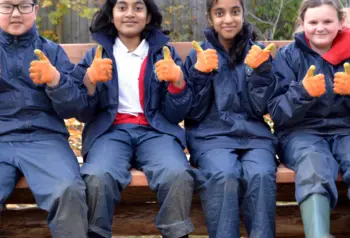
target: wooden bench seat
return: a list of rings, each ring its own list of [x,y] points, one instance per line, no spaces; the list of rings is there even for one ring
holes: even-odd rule
[[[120,235],[152,235],[159,234],[153,223],[155,217],[159,208],[156,202],[156,194],[150,191],[146,178],[143,172],[135,170],[131,170],[132,176],[132,181],[122,194],[122,200],[120,204],[116,209],[113,227],[113,234]],[[295,202],[294,193],[295,188],[294,183],[295,177],[295,173],[284,166],[280,165],[277,171],[277,196],[276,223],[277,237],[304,237],[303,228],[299,209]],[[46,212],[40,210],[34,207],[30,208],[15,207],[11,206],[11,209],[5,210],[0,217],[0,238],[17,237],[25,238],[34,237],[42,238],[51,237],[49,230],[46,224]],[[337,185],[339,192],[339,200],[338,205],[331,215],[331,229],[336,238],[341,238],[350,237],[350,205],[346,195],[347,193],[347,185],[341,181],[340,174],[337,180]],[[21,177],[13,193],[6,202],[8,205],[15,204],[34,204],[35,202],[32,194],[29,189],[25,179]],[[200,204],[199,194],[194,194],[192,206],[191,215],[195,228],[193,234],[202,235],[207,235],[203,213]],[[77,63],[89,49],[96,44],[64,44],[62,45],[72,62]],[[173,44],[183,60],[191,48],[191,42],[175,42]],[[279,41],[275,44],[280,47],[290,42],[288,41]],[[241,231],[242,235],[246,235],[245,229],[242,221],[241,223]],[[262,42],[266,45],[271,42]]]

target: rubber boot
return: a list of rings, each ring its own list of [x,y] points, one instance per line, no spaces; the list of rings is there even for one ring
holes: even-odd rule
[[[329,231],[330,233],[330,203],[327,197],[320,194],[313,194],[303,201],[300,205],[301,212],[305,235],[306,238],[320,238],[331,237]]]

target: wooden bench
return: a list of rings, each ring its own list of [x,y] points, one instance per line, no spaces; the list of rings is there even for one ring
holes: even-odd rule
[[[130,184],[123,193],[121,204],[116,208],[115,217],[113,225],[113,234],[122,235],[152,235],[159,234],[153,223],[155,217],[159,208],[156,202],[156,194],[150,191],[146,178],[143,172],[132,170],[132,180]],[[294,185],[295,173],[284,166],[280,165],[277,172],[277,206],[277,214],[276,219],[277,237],[304,237],[303,227],[298,206],[296,205],[294,195]],[[0,218],[0,238],[11,237],[51,237],[50,232],[46,224],[46,212],[40,210],[35,208],[10,209],[5,210]],[[337,180],[337,184],[339,192],[339,200],[337,208],[332,212],[331,219],[331,229],[336,238],[344,237],[350,237],[350,209],[349,202],[347,198],[347,186],[341,180],[341,175]],[[34,204],[35,202],[33,197],[24,178],[21,178],[16,187],[13,193],[6,203],[9,204]],[[207,232],[198,194],[194,194],[191,215],[195,228],[194,235],[207,235]],[[72,61],[76,63],[81,59],[87,50],[91,48],[95,44],[62,44],[63,47]],[[173,43],[183,60],[191,48],[191,42],[178,42]],[[279,48],[288,43],[288,41],[275,42]],[[243,222],[241,222],[241,232],[244,237],[246,233]],[[267,44],[270,42],[263,42]]]

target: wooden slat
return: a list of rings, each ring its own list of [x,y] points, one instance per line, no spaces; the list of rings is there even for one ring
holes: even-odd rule
[[[116,208],[113,226],[113,234],[129,236],[134,235],[144,235],[159,234],[153,223],[159,208],[157,204],[146,204],[130,205],[124,204]],[[0,219],[0,237],[18,237],[22,238],[37,237],[51,237],[45,221],[47,213],[36,209],[26,209],[24,210],[8,210],[4,212],[4,217]],[[303,237],[303,227],[298,206],[278,206],[276,214],[276,227],[277,237]],[[339,206],[331,213],[331,226],[332,234],[336,237],[350,237],[350,229],[348,229],[350,222],[350,206]],[[194,224],[195,230],[192,234],[199,235],[207,235],[204,217],[202,210],[199,204],[194,204],[191,213],[191,218]],[[246,236],[243,220],[241,222],[241,235]]]
[[[143,172],[133,169],[131,170],[132,176],[132,180],[128,187],[123,191],[122,196],[122,202],[135,203],[150,201],[156,201],[156,195],[149,189],[147,180]],[[282,165],[280,165],[277,172],[277,201],[295,201],[294,194],[295,187],[294,184],[295,172],[289,169]],[[6,202],[8,204],[29,204],[36,203],[28,187],[28,185],[24,177],[22,177],[17,184],[16,188],[14,192]],[[341,182],[340,178],[339,176],[337,184],[339,192],[339,201],[347,200],[346,193],[347,195],[347,185]],[[195,196],[195,202],[199,201],[198,196]]]
[[[84,43],[82,44],[61,44],[61,45],[66,52],[71,61],[75,63],[79,62],[79,61],[85,54],[89,49],[96,45],[97,44],[91,43]],[[192,47],[191,42],[172,42],[171,44],[175,47],[178,53],[184,62],[185,59]],[[274,56],[277,50],[281,47],[282,47],[291,42],[292,41],[265,41],[260,43],[267,45],[272,42],[276,43],[277,48],[275,50],[272,54]]]

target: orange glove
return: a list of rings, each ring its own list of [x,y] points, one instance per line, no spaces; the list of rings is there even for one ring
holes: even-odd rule
[[[171,56],[169,48],[165,45],[163,48],[164,59],[159,61],[155,64],[157,77],[161,81],[166,81],[174,83],[178,81],[180,78],[182,74],[182,72],[181,68],[177,65],[175,63]]]
[[[95,55],[94,59],[91,65],[87,70],[87,74],[89,78],[92,83],[102,82],[106,82],[112,79],[112,73],[113,63],[111,59],[107,58],[102,59],[102,53],[103,47],[100,45],[98,45]]]
[[[349,95],[350,93],[350,65],[349,63],[345,63],[344,66],[344,72],[339,72],[335,73],[334,84],[334,92],[341,95]]]
[[[199,71],[204,73],[208,73],[213,71],[214,70],[218,69],[218,62],[219,64],[218,56],[216,50],[212,49],[208,49],[204,51],[196,41],[193,41],[192,44],[193,48],[196,50],[197,54],[197,61],[194,67]]]
[[[59,77],[59,73],[56,69],[50,62],[49,60],[41,50],[36,49],[34,52],[39,59],[40,60],[35,60],[30,63],[30,69],[29,67],[30,76],[34,83],[37,84],[49,84],[53,82],[55,78],[55,77]]]
[[[302,84],[303,86],[310,96],[315,97],[319,97],[323,95],[326,91],[326,88],[324,76],[323,74],[314,75],[316,68],[314,65],[311,65],[305,77],[302,82]]]
[[[271,43],[263,50],[258,46],[257,45],[253,45],[249,51],[245,59],[245,64],[247,64],[249,66],[254,69],[258,67],[264,62],[268,60],[271,52],[275,47],[275,43]]]

